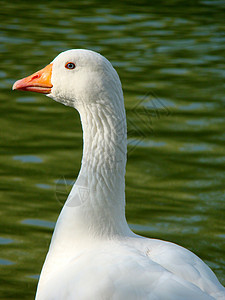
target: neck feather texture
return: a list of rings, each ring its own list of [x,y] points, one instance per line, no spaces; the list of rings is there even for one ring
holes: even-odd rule
[[[100,104],[92,104],[77,108],[80,114],[83,130],[83,153],[81,169],[78,177],[63,208],[57,223],[52,242],[54,244],[60,241],[60,243],[72,241],[82,243],[82,241],[103,238],[111,238],[117,236],[122,236],[130,234],[130,230],[125,219],[125,174],[127,145],[126,134],[126,119],[124,105],[120,106],[120,110],[110,106],[104,106]]]

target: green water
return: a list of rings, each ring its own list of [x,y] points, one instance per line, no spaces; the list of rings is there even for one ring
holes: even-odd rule
[[[0,299],[33,299],[39,274],[47,251],[55,222],[73,182],[79,171],[82,152],[82,134],[78,113],[72,109],[59,104],[42,95],[10,91],[14,81],[44,67],[61,51],[72,48],[85,48],[100,52],[110,60],[119,73],[123,85],[128,122],[129,151],[126,177],[127,219],[132,228],[138,233],[175,242],[195,252],[212,268],[222,283],[225,284],[224,181],[224,76],[224,1],[141,1],[136,6],[127,1],[115,1],[110,5],[100,1],[83,1],[78,6],[72,1],[39,1],[34,4],[27,1],[0,1],[0,53],[1,57],[0,80],[1,133],[0,158],[1,169],[0,192],[1,215],[0,222]]]

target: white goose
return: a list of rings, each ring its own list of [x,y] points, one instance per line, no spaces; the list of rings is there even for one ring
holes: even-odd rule
[[[78,110],[82,121],[84,146],[81,170],[57,221],[49,250],[41,274],[37,289],[36,300],[90,300],[111,299],[115,300],[134,299],[180,299],[225,299],[225,290],[209,267],[193,253],[175,244],[160,240],[146,238],[136,235],[129,229],[125,216],[125,192],[126,140],[126,120],[122,87],[117,73],[108,60],[99,54],[88,50],[69,50],[58,55],[50,65],[28,77],[20,80],[14,84],[13,89],[43,93],[57,101],[73,107]]]

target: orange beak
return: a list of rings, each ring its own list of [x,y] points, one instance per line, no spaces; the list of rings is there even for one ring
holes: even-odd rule
[[[51,93],[51,89],[53,86],[51,82],[52,68],[52,63],[51,63],[41,70],[25,78],[19,80],[15,82],[13,86],[13,90],[31,91],[34,92],[45,94],[47,94]]]

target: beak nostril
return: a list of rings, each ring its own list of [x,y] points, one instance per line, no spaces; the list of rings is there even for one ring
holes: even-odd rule
[[[41,75],[37,74],[33,76],[31,80],[33,80],[41,77],[39,76]]]

